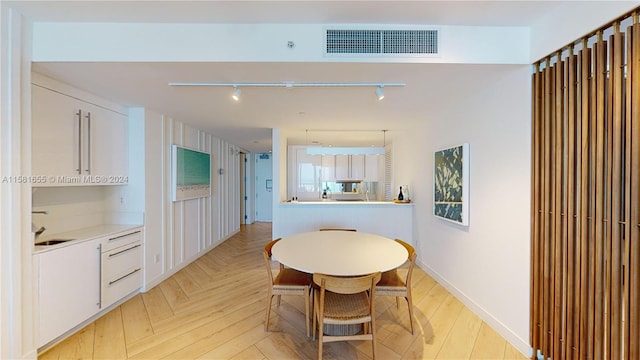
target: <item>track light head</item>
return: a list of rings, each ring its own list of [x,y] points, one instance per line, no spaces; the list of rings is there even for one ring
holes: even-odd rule
[[[237,86],[233,86],[232,100],[239,101],[240,97],[241,91]]]
[[[384,93],[383,85],[379,85],[381,86],[378,86],[375,92],[378,100],[383,100],[385,96]]]

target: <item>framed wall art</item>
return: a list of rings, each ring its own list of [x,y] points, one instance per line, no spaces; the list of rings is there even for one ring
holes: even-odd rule
[[[172,145],[172,199],[174,201],[178,201],[211,196],[211,155],[205,152],[176,145]]]
[[[469,144],[465,143],[460,145],[436,151],[434,157],[434,215],[445,220],[453,222],[460,225],[469,226]]]

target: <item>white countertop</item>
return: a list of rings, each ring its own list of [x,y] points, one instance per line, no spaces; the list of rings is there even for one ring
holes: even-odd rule
[[[281,202],[280,205],[290,205],[294,206],[305,205],[324,205],[322,206],[331,205],[347,206],[360,205],[383,205],[400,206],[413,205],[413,203],[396,203],[392,201],[344,201],[326,200],[324,201],[315,201]]]
[[[142,226],[142,224],[101,224],[103,225],[94,226],[61,233],[44,234],[37,238],[35,246],[35,253],[44,252],[73,244],[111,235],[137,228]],[[73,239],[73,240],[54,245],[37,245],[37,243],[46,241],[53,239]]]

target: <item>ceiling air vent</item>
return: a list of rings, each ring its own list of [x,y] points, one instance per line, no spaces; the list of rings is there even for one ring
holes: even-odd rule
[[[438,30],[380,30],[358,29],[351,30],[345,29],[326,29],[326,54],[345,54],[394,55],[438,55]]]

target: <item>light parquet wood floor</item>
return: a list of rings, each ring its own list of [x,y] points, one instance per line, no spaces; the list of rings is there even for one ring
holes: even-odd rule
[[[271,238],[271,223],[257,223],[242,227],[240,232],[148,292],[137,295],[39,356],[40,359],[249,359],[315,359],[317,355],[317,343],[305,335],[304,302],[300,297],[283,297],[281,306],[272,308],[269,333],[263,331],[267,278],[262,257],[262,249]],[[383,360],[404,359],[527,359],[499,335],[422,270],[416,267],[413,280],[416,334],[412,337],[408,325],[408,311],[405,303],[401,301],[399,310],[391,297],[376,298],[378,358]],[[371,359],[370,342],[353,341],[325,344],[324,359]]]

